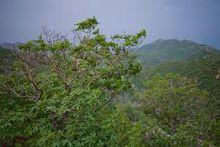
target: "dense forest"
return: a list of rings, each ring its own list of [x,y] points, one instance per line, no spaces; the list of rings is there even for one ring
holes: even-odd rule
[[[37,40],[33,40],[26,43],[18,44],[16,48],[11,49],[0,47],[0,54],[0,142],[1,146],[111,146],[220,146],[220,103],[219,99],[220,93],[220,51],[212,47],[186,40],[158,40],[151,44],[141,45],[146,36],[145,29],[134,35],[122,34],[117,34],[110,37],[100,33],[96,17],[85,20],[75,25],[71,37],[63,34],[44,29]]]

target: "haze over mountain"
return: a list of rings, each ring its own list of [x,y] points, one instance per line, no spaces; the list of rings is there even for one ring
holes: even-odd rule
[[[220,21],[219,17],[220,13],[220,0],[140,0],[61,0],[39,0],[35,1],[21,0],[1,0],[0,9],[0,30],[1,34],[0,38],[0,42],[24,42],[32,39],[36,39],[41,30],[41,26],[45,26],[51,29],[64,32],[72,28],[74,24],[88,17],[96,16],[100,23],[101,30],[106,34],[112,34],[125,32],[128,33],[133,33],[137,32],[141,29],[146,29],[148,34],[146,42],[151,42],[159,38],[170,39],[168,38],[186,39],[193,40],[200,43],[205,43],[220,48],[220,29],[219,31]]]

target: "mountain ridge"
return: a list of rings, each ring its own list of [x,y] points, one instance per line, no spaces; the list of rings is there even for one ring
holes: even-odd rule
[[[160,39],[152,43],[148,44],[146,44],[135,50],[135,53],[139,59],[142,63],[144,67],[153,66],[160,63],[165,62],[180,61],[198,58],[204,58],[207,56],[214,54],[219,54],[220,50],[205,44],[200,44],[190,40],[184,40],[170,39],[166,40]]]

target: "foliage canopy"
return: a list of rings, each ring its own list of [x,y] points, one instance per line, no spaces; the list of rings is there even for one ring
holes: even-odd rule
[[[73,43],[68,37],[53,32],[45,30],[40,36],[38,40],[30,41],[20,46],[20,50],[14,53],[15,58],[12,66],[0,75],[0,105],[1,109],[0,114],[0,139],[6,142],[43,145],[54,145],[61,146],[72,145],[77,146],[123,144],[135,143],[132,139],[135,131],[134,127],[124,114],[120,112],[113,102],[113,100],[120,92],[128,90],[132,85],[130,78],[141,70],[141,66],[134,56],[130,53],[129,49],[139,45],[146,35],[145,30],[135,35],[116,35],[107,39],[106,36],[100,33],[97,27],[98,23],[95,17],[86,20],[75,25],[75,27],[72,32],[75,39]]]

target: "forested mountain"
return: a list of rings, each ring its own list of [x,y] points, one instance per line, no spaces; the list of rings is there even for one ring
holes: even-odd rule
[[[215,118],[219,118],[220,110],[220,59],[220,52],[219,50],[204,44],[200,44],[190,41],[185,40],[181,41],[173,39],[171,40],[158,40],[153,43],[145,45],[141,47],[137,50],[135,52],[142,64],[142,70],[139,76],[135,77],[134,81],[139,89],[144,88],[144,89],[148,88],[143,95],[150,94],[151,89],[155,92],[149,96],[148,100],[144,105],[148,104],[148,107],[152,107],[153,103],[148,101],[153,101],[154,103],[156,97],[170,88],[172,92],[172,86],[166,89],[163,89],[163,83],[167,78],[166,76],[170,74],[179,75],[186,77],[192,80],[196,85],[199,89],[207,91],[209,99],[206,107],[210,107],[211,113]],[[220,138],[219,129],[219,119],[217,119],[215,129],[212,131],[215,132],[216,138]],[[181,99],[182,95],[178,93],[181,91],[175,91],[176,99]],[[182,91],[182,94],[190,94],[193,88],[190,88],[184,92]],[[160,107],[162,107],[169,104],[171,100],[169,100]],[[173,109],[174,105],[173,105],[168,109]],[[152,85],[156,85],[155,87],[151,88]],[[190,103],[194,105],[195,101]],[[159,97],[161,98],[165,96],[164,95]],[[172,78],[171,82],[174,80]],[[153,112],[149,113],[152,114]]]
[[[136,78],[140,81],[144,78],[150,77],[156,74],[164,75],[170,73],[182,74],[186,76],[199,80],[200,88],[201,87],[206,88],[210,90],[217,89],[215,94],[219,93],[220,84],[219,80],[220,64],[220,52],[219,50],[204,44],[200,44],[190,41],[185,40],[181,41],[173,39],[171,40],[161,40],[161,39],[149,44],[145,45],[136,50],[135,52],[141,62],[143,67],[142,71],[140,76]],[[201,81],[198,79],[203,79]],[[210,87],[208,86],[213,85]]]
[[[182,40],[182,41],[174,39],[166,40],[165,40],[160,39],[150,44],[144,45],[135,51],[137,55],[141,61],[144,67],[154,66],[155,65],[161,63],[175,61],[179,61],[193,59],[199,58],[214,54],[220,53],[218,50],[210,46],[193,42],[194,41]]]

